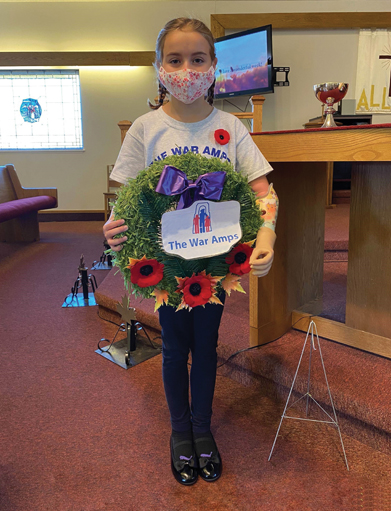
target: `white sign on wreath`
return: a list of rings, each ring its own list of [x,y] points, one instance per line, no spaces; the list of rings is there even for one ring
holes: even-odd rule
[[[162,233],[163,249],[166,253],[179,256],[187,260],[211,257],[229,252],[232,246],[238,242],[242,236],[240,224],[240,204],[236,201],[214,202],[206,200],[196,201],[188,208],[167,212],[162,215]]]

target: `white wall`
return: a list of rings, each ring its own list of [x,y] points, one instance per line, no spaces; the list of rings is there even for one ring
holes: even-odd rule
[[[242,1],[101,2],[64,2],[0,3],[0,51],[134,51],[153,50],[157,34],[166,21],[179,16],[195,16],[210,26],[210,14],[222,13],[269,12],[314,12],[389,11],[389,0],[293,1],[293,0]],[[85,67],[80,69],[83,114],[84,152],[0,152],[0,164],[13,163],[25,187],[55,186],[59,189],[59,210],[103,210],[103,192],[106,186],[106,165],[115,161],[120,147],[120,133],[117,123],[125,119],[131,120],[148,111],[146,99],[155,97],[157,90],[153,67],[126,68],[122,67],[93,68]],[[311,31],[275,30],[273,34],[274,65],[291,67],[290,79],[291,87],[277,88],[274,95],[267,95],[264,107],[264,131],[301,128],[308,119],[320,115],[321,106],[314,96],[312,86],[323,81],[345,81],[351,84],[347,99],[354,98],[358,37],[358,30],[333,30]],[[373,122],[390,122],[391,116],[376,115]],[[246,104],[247,98],[237,98],[231,101],[242,107]],[[235,108],[220,101],[217,106],[229,111]]]

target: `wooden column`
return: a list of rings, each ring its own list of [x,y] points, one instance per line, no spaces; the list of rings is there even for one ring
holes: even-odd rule
[[[118,125],[121,131],[121,146],[123,142],[127,132],[132,124],[132,122],[127,120],[126,120],[118,122]]]
[[[262,122],[263,108],[263,104],[265,100],[265,96],[257,95],[251,97],[250,100],[252,107],[252,112],[230,112],[235,116],[240,119],[252,119],[252,132],[259,133],[262,131]]]
[[[336,206],[332,204],[333,190],[333,177],[334,163],[332,162],[328,162],[327,165],[327,182],[326,203],[326,207],[329,208],[333,208]]]
[[[265,100],[265,97],[261,95],[256,95],[251,97],[250,101],[252,105],[253,115],[253,120],[252,131],[255,132],[261,132],[262,130],[262,122],[263,108],[263,104]]]
[[[270,176],[280,199],[280,206],[276,230],[275,259],[271,270],[267,276],[262,278],[250,277],[250,345],[264,344],[282,335],[291,327],[292,311],[296,309],[313,314],[319,314],[322,309],[324,242],[324,230],[325,214],[324,199],[326,191],[327,177],[325,170],[325,163],[271,163],[275,171]]]
[[[386,337],[391,337],[391,200],[390,196],[391,184],[391,164],[384,162],[372,163],[366,162],[353,165],[352,172],[351,207],[349,234],[349,257],[347,291],[346,320],[346,325],[353,328]]]

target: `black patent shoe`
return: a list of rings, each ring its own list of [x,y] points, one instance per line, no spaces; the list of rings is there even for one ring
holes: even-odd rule
[[[198,476],[196,457],[195,453],[189,458],[180,455],[179,459],[174,457],[173,441],[171,436],[170,442],[171,460],[171,466],[172,472],[176,480],[181,484],[186,485],[190,485],[194,484],[197,480]],[[176,448],[182,444],[192,444],[192,441],[186,440],[176,444]]]
[[[198,457],[198,471],[201,478],[208,482],[213,482],[217,480],[221,476],[222,470],[222,461],[216,445],[216,449],[209,453],[201,453]],[[200,438],[194,441],[195,445],[198,443],[205,441],[205,438]]]

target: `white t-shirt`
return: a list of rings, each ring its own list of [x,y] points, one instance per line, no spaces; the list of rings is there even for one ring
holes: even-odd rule
[[[171,155],[180,155],[191,151],[207,157],[217,157],[221,160],[231,162],[235,170],[247,176],[249,182],[273,170],[253,141],[251,136],[241,121],[231,114],[214,108],[207,118],[201,121],[193,123],[185,123],[171,118],[160,108],[136,119],[128,131],[110,178],[125,184],[129,178],[135,178],[140,171],[146,168],[155,161],[162,160]],[[225,144],[219,144],[215,139],[215,131],[219,129],[225,129],[229,134],[230,140]]]

